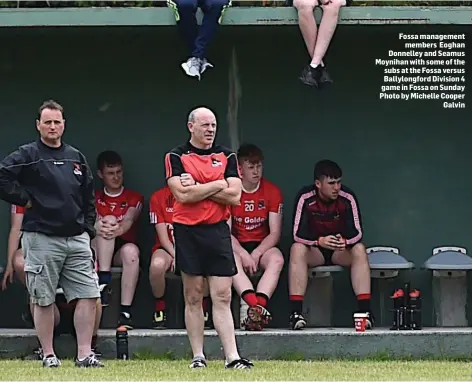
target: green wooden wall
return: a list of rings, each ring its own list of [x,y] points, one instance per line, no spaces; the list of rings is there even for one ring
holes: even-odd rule
[[[374,65],[375,58],[387,58],[388,49],[399,49],[398,33],[438,33],[439,29],[431,26],[367,26],[343,25],[338,28],[326,61],[336,84],[322,92],[303,86],[297,79],[308,58],[297,27],[223,27],[208,56],[216,67],[205,73],[201,82],[186,77],[179,66],[186,53],[175,27],[0,29],[2,52],[0,59],[0,118],[3,136],[0,142],[0,154],[4,156],[21,144],[36,138],[35,121],[37,108],[44,99],[54,98],[66,107],[66,141],[80,148],[94,165],[95,157],[103,149],[119,150],[125,161],[126,186],[144,193],[147,202],[153,191],[164,184],[164,152],[187,139],[186,118],[189,110],[198,105],[206,105],[216,111],[219,122],[218,141],[229,145],[228,114],[230,65],[235,51],[241,88],[238,118],[240,140],[255,142],[264,149],[266,157],[266,177],[282,187],[286,201],[283,244],[287,249],[290,243],[290,221],[294,197],[299,187],[311,181],[314,162],[325,157],[338,161],[345,171],[345,183],[356,191],[363,214],[365,245],[397,245],[404,256],[420,265],[429,257],[433,246],[451,244],[472,248],[470,225],[472,185],[469,175],[471,159],[470,106],[461,110],[443,109],[440,101],[380,101],[378,95],[383,76],[382,68]],[[146,273],[153,237],[145,209],[141,226],[144,272],[141,276],[135,307],[135,324],[144,328],[150,325],[153,303]],[[344,273],[335,277],[335,325],[351,325],[351,312],[356,306],[348,275]],[[0,294],[0,307],[12,313],[0,316],[0,327],[23,327],[20,316],[24,306],[18,302],[23,293],[21,286],[16,284]],[[274,316],[274,326],[287,326],[289,310],[286,270],[270,306]],[[414,286],[422,290],[425,300],[425,325],[432,323],[431,275],[417,269],[414,273]],[[0,236],[4,238],[0,264],[5,263],[9,220],[9,205],[0,203]],[[440,33],[470,33],[470,26],[440,26]],[[378,292],[374,285],[374,306],[378,311]],[[172,326],[183,325],[183,320],[175,316]],[[468,46],[466,60],[472,53]]]

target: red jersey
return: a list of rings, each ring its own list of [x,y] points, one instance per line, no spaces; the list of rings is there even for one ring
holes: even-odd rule
[[[95,203],[98,219],[111,215],[116,217],[118,222],[122,221],[129,208],[134,207],[140,212],[145,198],[140,194],[134,191],[123,188],[120,194],[111,196],[103,190],[96,191],[95,195],[96,201]],[[137,239],[137,224],[135,223],[127,232],[120,236],[126,242],[136,243]]]
[[[166,179],[186,173],[191,174],[194,180],[201,184],[232,177],[239,178],[238,166],[237,161],[236,154],[227,148],[220,146],[214,146],[209,149],[199,149],[193,146],[189,143],[178,147],[167,153],[165,159]],[[189,225],[208,224],[215,224],[222,221],[227,221],[230,216],[230,205],[221,204],[208,199],[193,203],[182,204],[175,200],[174,207],[173,222]]]
[[[169,187],[165,186],[152,194],[149,205],[150,223],[153,224],[165,223],[166,225],[169,239],[173,245],[174,244],[172,220],[173,218],[174,205],[175,199]],[[163,249],[156,231],[155,244],[152,249],[153,252],[162,247]]]
[[[257,190],[251,193],[246,192],[243,190],[240,205],[231,207],[232,221],[232,233],[239,242],[261,242],[270,233],[269,224],[269,212],[281,214],[283,209],[283,198],[280,188],[268,181],[262,178]]]
[[[11,213],[14,214],[24,214],[25,210],[25,207],[14,205],[12,205],[11,208]]]

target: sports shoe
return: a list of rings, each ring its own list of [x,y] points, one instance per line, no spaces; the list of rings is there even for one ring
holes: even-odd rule
[[[213,329],[214,327],[211,314],[207,311],[204,311],[204,329]]]
[[[25,360],[33,360],[38,361],[43,360],[44,356],[43,352],[41,347],[36,348],[38,349],[33,350],[33,352],[32,353],[25,356],[24,359]]]
[[[157,311],[155,311],[153,315],[153,320],[152,325],[153,329],[165,329],[166,327],[166,316],[165,311],[161,310]]]
[[[201,65],[200,74],[202,74],[204,73],[206,69],[215,67],[214,66],[214,65],[209,62],[206,58],[203,58],[201,61]]]
[[[319,88],[321,83],[321,79],[323,70],[321,65],[319,65],[315,68],[314,68],[309,65],[307,65],[303,70],[301,76],[298,78],[302,81],[301,82],[309,86]]]
[[[123,326],[128,330],[132,330],[133,328],[133,326],[131,318],[131,314],[129,313],[124,312],[120,312],[118,324],[118,327]]]
[[[301,314],[297,312],[293,312],[290,317],[289,322],[290,320],[290,326],[292,330],[300,330],[306,327],[307,323],[305,319]]]
[[[198,357],[194,357],[189,367],[192,368],[205,368],[207,367],[207,363],[204,357],[196,356]]]
[[[106,284],[102,284],[99,286],[100,290],[101,303],[102,307],[106,307],[109,306],[112,296],[112,290],[110,285]]]
[[[243,358],[232,361],[233,362],[228,363],[226,361],[225,365],[225,369],[250,369],[255,366],[254,365],[252,362],[247,359]]]
[[[48,355],[48,356],[43,358],[42,363],[43,367],[50,368],[55,368],[60,366],[61,364],[60,360],[55,356],[57,355]]]
[[[95,368],[99,368],[104,367],[104,364],[100,361],[96,355],[96,354],[93,353],[89,355],[89,356],[82,360],[76,359],[75,361],[75,365],[76,367],[85,368],[91,367]]]
[[[99,349],[98,347],[95,347],[91,349],[92,351],[95,355],[95,356],[99,358],[102,357],[102,353]]]
[[[269,313],[267,309],[259,305],[255,305],[257,306],[252,306],[248,307],[247,311],[247,315],[241,324],[242,328],[248,331],[261,331],[265,325],[269,323],[272,318],[271,314]]]
[[[190,57],[187,61],[181,64],[181,66],[187,75],[193,77],[197,77],[200,81],[201,75],[202,59],[195,57]]]

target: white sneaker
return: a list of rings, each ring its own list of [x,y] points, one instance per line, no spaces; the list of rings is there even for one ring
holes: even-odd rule
[[[206,58],[203,58],[201,64],[201,72],[199,73],[203,74],[205,70],[209,68],[213,68],[215,66],[209,62]]]
[[[42,361],[43,367],[52,368],[56,368],[60,366],[61,364],[60,360],[54,355],[52,356],[44,357]]]
[[[201,72],[202,62],[199,58],[195,57],[191,57],[185,62],[181,64],[181,66],[187,75],[193,77],[197,77],[200,81],[200,76]]]

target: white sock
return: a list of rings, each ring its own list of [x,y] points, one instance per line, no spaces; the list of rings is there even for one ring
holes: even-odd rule
[[[315,69],[316,67],[317,69],[318,64],[315,64],[311,63],[310,66],[311,67]]]

